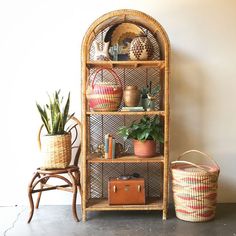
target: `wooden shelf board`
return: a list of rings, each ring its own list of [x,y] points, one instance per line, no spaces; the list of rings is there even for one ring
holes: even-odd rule
[[[87,67],[89,68],[100,67],[109,68],[120,67],[127,68],[132,67],[130,68],[145,67],[157,67],[161,69],[163,69],[165,66],[165,61],[163,60],[155,60],[151,61],[88,61],[87,63]]]
[[[92,154],[92,155],[88,157],[88,162],[91,163],[127,163],[138,163],[142,162],[149,163],[163,162],[164,161],[164,157],[161,155],[154,157],[148,158],[144,158],[138,157],[134,155],[132,155],[124,156],[113,159],[108,159],[100,158],[95,155]]]
[[[147,199],[146,200],[146,204],[144,205],[109,205],[107,199],[90,199],[85,210],[88,211],[102,211],[123,210],[163,210],[163,203],[162,199],[158,198],[149,198]]]
[[[137,112],[123,111],[118,111],[104,112],[100,112],[90,111],[85,113],[87,114],[85,115],[121,115],[119,116],[126,115],[141,115],[139,116],[148,115],[158,115],[165,116],[165,111],[151,111],[139,112],[141,111]]]

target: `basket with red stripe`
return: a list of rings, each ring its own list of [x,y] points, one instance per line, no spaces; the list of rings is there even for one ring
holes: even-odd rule
[[[211,157],[204,153],[196,150],[192,150],[185,152],[179,156],[179,158],[171,163],[172,177],[172,183],[174,202],[175,204],[176,216],[180,219],[193,222],[207,221],[215,217],[216,205],[217,190],[218,178],[220,170],[219,166],[217,164]],[[196,164],[185,160],[181,160],[182,157],[194,153],[199,154],[209,160],[211,164],[206,165]]]
[[[86,94],[89,104],[90,108],[94,111],[117,111],[120,105],[122,98],[123,91],[122,88],[121,81],[119,77],[115,71],[109,68],[102,68],[97,70],[96,70],[94,74],[92,75],[91,84],[87,86]],[[100,80],[104,80],[104,74],[106,74],[106,80],[108,81],[99,81],[99,74],[100,76]]]

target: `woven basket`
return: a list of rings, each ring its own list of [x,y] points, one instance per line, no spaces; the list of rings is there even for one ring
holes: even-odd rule
[[[43,159],[43,164],[41,168],[48,169],[52,169],[63,168],[67,167],[70,163],[71,159],[71,135],[72,134],[68,133],[67,134],[59,135],[46,135],[41,137],[41,152]]]
[[[187,221],[196,222],[207,221],[215,217],[216,206],[217,188],[218,178],[220,170],[218,165],[211,157],[206,154],[196,150],[191,150],[181,154],[177,160],[171,163],[172,176],[173,194],[175,206],[176,215],[179,219]],[[201,155],[210,160],[213,165],[199,165],[186,161],[180,160],[184,155],[193,153],[197,153]]]
[[[122,89],[121,82],[119,77],[114,70],[107,68],[101,68],[103,69],[99,69],[95,72],[91,81],[91,85],[87,85],[86,95],[89,102],[89,104],[90,108],[94,111],[114,111],[118,110],[119,107],[122,99],[123,90]],[[110,82],[95,82],[98,78],[98,73],[102,71],[107,71],[111,75],[114,82],[108,81]]]

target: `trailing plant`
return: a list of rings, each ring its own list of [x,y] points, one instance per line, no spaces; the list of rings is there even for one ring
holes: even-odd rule
[[[128,127],[124,126],[119,128],[118,133],[119,134],[126,140],[131,138],[134,139],[141,141],[150,140],[158,141],[162,143],[163,143],[164,140],[163,135],[163,126],[160,120],[160,117],[156,115],[153,119],[147,116],[142,117],[138,123],[134,122]]]
[[[63,97],[60,97],[60,89],[59,91],[55,91],[52,95],[52,96],[48,95],[49,99],[49,103],[43,106],[40,106],[36,101],[36,105],[40,114],[42,122],[43,122],[49,135],[55,135],[64,134],[68,132],[65,129],[66,122],[75,114],[69,115],[70,99],[70,92],[64,105],[63,104]]]

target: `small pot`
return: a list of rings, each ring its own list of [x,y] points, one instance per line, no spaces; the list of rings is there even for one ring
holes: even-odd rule
[[[125,106],[130,107],[134,107],[138,106],[140,99],[140,91],[137,86],[126,86],[126,87],[124,91],[123,99],[124,99]]]
[[[155,110],[155,101],[151,100],[147,98],[142,98],[141,101],[141,103],[143,107],[146,111],[151,111]]]
[[[138,140],[133,140],[134,150],[134,154],[139,157],[146,157],[144,158],[152,157],[156,155],[156,142],[153,140],[147,140],[143,142]]]

